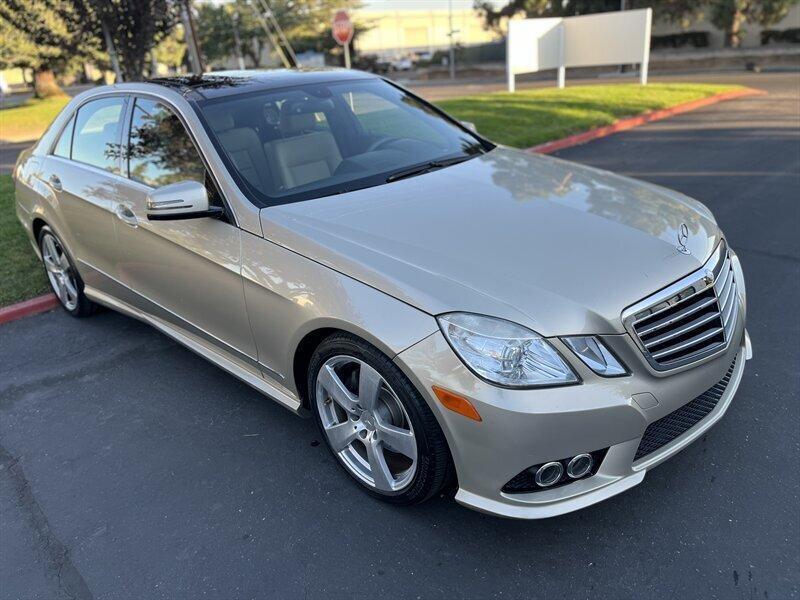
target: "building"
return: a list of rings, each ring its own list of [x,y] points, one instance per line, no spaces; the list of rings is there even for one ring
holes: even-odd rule
[[[357,45],[359,52],[392,58],[415,52],[432,52],[449,48],[450,42],[451,15],[455,42],[462,45],[474,45],[497,41],[499,35],[486,29],[482,18],[474,9],[473,0],[379,0],[369,0],[353,15],[358,22],[367,24],[372,28],[358,36]]]

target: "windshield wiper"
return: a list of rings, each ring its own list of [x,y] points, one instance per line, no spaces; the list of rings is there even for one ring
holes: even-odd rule
[[[414,176],[419,175],[438,169],[453,165],[473,158],[476,155],[467,155],[444,159],[431,161],[398,171],[389,176],[386,180],[387,183]]]

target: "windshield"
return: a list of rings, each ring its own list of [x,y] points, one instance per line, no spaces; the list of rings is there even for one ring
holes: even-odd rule
[[[195,104],[209,135],[240,185],[258,206],[269,206],[340,193],[382,184],[447,166],[484,152],[491,147],[415,97],[382,80],[371,79],[318,84],[249,93],[199,101]]]

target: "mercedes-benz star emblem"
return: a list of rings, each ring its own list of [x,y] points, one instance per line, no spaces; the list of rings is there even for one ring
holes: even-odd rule
[[[689,233],[688,226],[684,223],[682,223],[678,231],[678,243],[676,247],[678,251],[684,254],[690,254],[690,250],[687,248],[686,243],[688,241]]]

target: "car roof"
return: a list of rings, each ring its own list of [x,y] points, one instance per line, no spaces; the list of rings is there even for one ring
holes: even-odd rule
[[[299,85],[322,83],[360,79],[377,79],[378,77],[369,73],[353,70],[329,68],[301,68],[295,69],[218,71],[199,75],[168,77],[149,79],[147,83],[159,85],[175,90],[184,95],[194,92],[203,98],[212,98],[254,91],[275,89]]]

